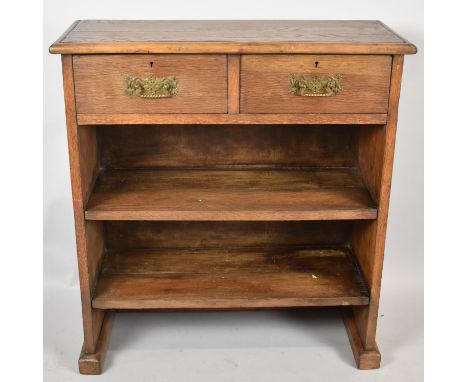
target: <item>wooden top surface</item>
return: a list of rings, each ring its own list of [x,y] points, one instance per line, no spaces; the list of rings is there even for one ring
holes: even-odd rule
[[[238,20],[200,21],[112,20],[78,20],[50,47],[50,53],[71,54],[134,53],[318,53],[379,54],[411,54],[416,52],[416,47],[398,35],[381,22],[372,20],[360,21],[328,21],[324,20],[296,21],[242,21]]]

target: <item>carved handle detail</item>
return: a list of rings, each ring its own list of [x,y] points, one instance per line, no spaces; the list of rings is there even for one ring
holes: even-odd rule
[[[158,78],[152,76],[143,79],[137,77],[129,76],[125,78],[125,94],[131,96],[135,96],[143,98],[166,98],[174,96],[178,93],[178,80],[175,76]]]
[[[289,93],[300,96],[323,96],[321,97],[334,96],[340,94],[342,90],[341,81],[342,77],[339,73],[333,76],[307,76],[292,74],[290,77],[290,82]]]

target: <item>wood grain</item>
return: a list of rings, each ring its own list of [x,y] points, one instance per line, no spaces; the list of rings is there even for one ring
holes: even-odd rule
[[[388,104],[388,91],[390,78],[391,56],[350,55],[346,56],[338,55],[242,55],[241,60],[241,88],[240,109],[241,113],[285,113],[289,114],[300,113],[386,113]],[[295,95],[289,93],[289,78],[291,74],[306,75],[330,76],[338,74],[342,74],[342,93],[329,97],[303,97]]]
[[[376,210],[373,202],[355,170],[343,168],[329,169],[290,170],[168,170],[143,171],[133,170],[110,170],[102,172],[97,181],[95,189],[88,203],[85,215],[87,220],[214,220],[218,221],[241,220],[322,220],[375,219]]]
[[[96,127],[91,125],[78,127],[76,131],[78,136],[79,152],[79,159],[83,182],[82,183],[82,198],[84,203],[86,203],[90,195],[99,171],[99,155],[96,131]]]
[[[73,54],[119,53],[300,53],[375,54],[409,54],[417,52],[415,46],[396,34],[379,21],[368,20],[364,21],[348,20],[336,21],[314,20],[301,21],[271,20],[242,20],[165,21],[147,20],[143,21],[129,20],[80,20],[69,32],[50,47],[50,53]]]
[[[84,339],[83,349],[87,353],[94,353],[104,317],[105,311],[92,309],[91,298],[96,282],[99,267],[102,259],[103,249],[102,223],[98,222],[86,222],[84,216],[84,207],[92,187],[97,171],[96,137],[91,127],[79,131],[76,119],[76,112],[74,96],[73,67],[72,57],[65,55],[62,59],[62,64],[68,144],[75,226],[77,253],[81,293]]]
[[[84,339],[79,365],[81,374],[101,374],[111,329],[113,309],[251,309],[320,306],[344,306],[344,321],[358,368],[365,369],[380,367],[380,354],[375,341],[395,141],[399,97],[404,53],[416,53],[414,46],[379,21],[113,21],[88,20],[75,22],[49,50],[62,55],[66,119],[83,319]],[[179,95],[167,99],[143,99],[124,95],[124,78],[130,75],[144,77],[178,76]],[[299,97],[288,94],[290,73],[309,75],[342,75],[343,93],[332,97]]]
[[[99,334],[94,353],[86,353],[85,348],[82,349],[79,359],[79,370],[81,374],[97,375],[102,373],[110,338],[114,315],[114,311],[104,311],[100,310],[106,313],[103,320],[102,328]]]
[[[357,367],[362,370],[376,369],[380,368],[381,354],[376,344],[373,348],[366,348],[363,346],[353,313],[352,308],[343,308],[343,320],[350,342]]]
[[[160,125],[156,126],[98,126],[97,133],[100,144],[100,161],[103,168],[113,168],[148,169],[165,167],[208,168],[231,166],[235,167],[244,166],[273,167],[290,166],[351,167],[357,165],[358,137],[359,129],[350,126],[290,125],[251,125],[241,126],[231,125],[221,126],[199,125]]]
[[[184,308],[241,308],[364,304],[368,302],[367,292],[358,269],[346,249],[308,249],[296,250],[280,249],[240,251],[226,249],[200,250],[192,251],[176,251],[108,253],[93,301],[93,307],[100,308],[131,309]]]
[[[103,114],[124,113],[227,113],[227,60],[225,55],[102,55],[85,56],[78,55],[73,58],[77,113]],[[125,80],[127,76],[146,78],[153,76],[157,78],[169,76],[176,76],[178,80],[178,94],[170,98],[149,99],[125,95]]]
[[[203,222],[187,221],[105,221],[105,238],[107,251],[127,251],[155,249],[197,249],[202,248],[209,249],[232,248],[300,248],[314,246],[346,246],[350,243],[353,221],[266,221],[248,222],[244,221],[218,222],[207,221]]]
[[[392,76],[390,89],[389,110],[389,120],[383,132],[365,132],[362,136],[360,142],[359,164],[362,171],[364,182],[378,203],[378,218],[372,222],[363,222],[355,226],[352,245],[371,292],[371,299],[368,307],[354,309],[355,324],[360,336],[364,349],[372,349],[376,347],[375,341],[380,291],[385,245],[386,231],[390,194],[396,133],[398,105],[401,83],[403,63],[403,56],[394,56],[392,66]]]
[[[119,114],[78,114],[77,118],[79,125],[104,125],[157,124],[214,124],[218,125],[223,124],[249,125],[256,124],[330,124],[385,124],[387,120],[387,114],[317,114],[274,114],[170,114]]]
[[[234,55],[230,54],[232,55],[228,55],[228,113],[233,114],[238,114],[239,112],[240,83],[240,55]]]

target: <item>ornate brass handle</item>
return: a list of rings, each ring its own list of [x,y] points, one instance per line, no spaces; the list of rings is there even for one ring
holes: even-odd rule
[[[333,76],[307,76],[292,74],[290,77],[290,82],[289,93],[300,96],[312,96],[310,97],[320,96],[324,97],[329,96],[333,96],[341,93],[342,89],[341,82],[342,77],[339,73]]]
[[[130,96],[137,96],[143,98],[166,98],[174,96],[178,93],[178,80],[175,76],[158,78],[152,76],[143,79],[137,77],[129,76],[125,78],[125,93]]]

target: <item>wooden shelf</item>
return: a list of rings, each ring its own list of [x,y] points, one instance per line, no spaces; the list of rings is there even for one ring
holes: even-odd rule
[[[168,249],[157,251],[112,252],[107,254],[104,260],[92,304],[94,308],[105,309],[156,309],[160,308],[181,309],[197,308],[201,309],[218,308],[267,308],[297,306],[317,306],[368,305],[369,295],[361,274],[352,256],[346,248],[275,248],[227,249]]]
[[[86,209],[85,216],[88,220],[277,220],[332,220],[355,219],[375,219],[377,214],[375,205],[363,184],[357,170],[350,168],[314,168],[310,169],[241,169],[213,169],[209,170],[181,169],[145,170],[107,170],[100,173]]]

